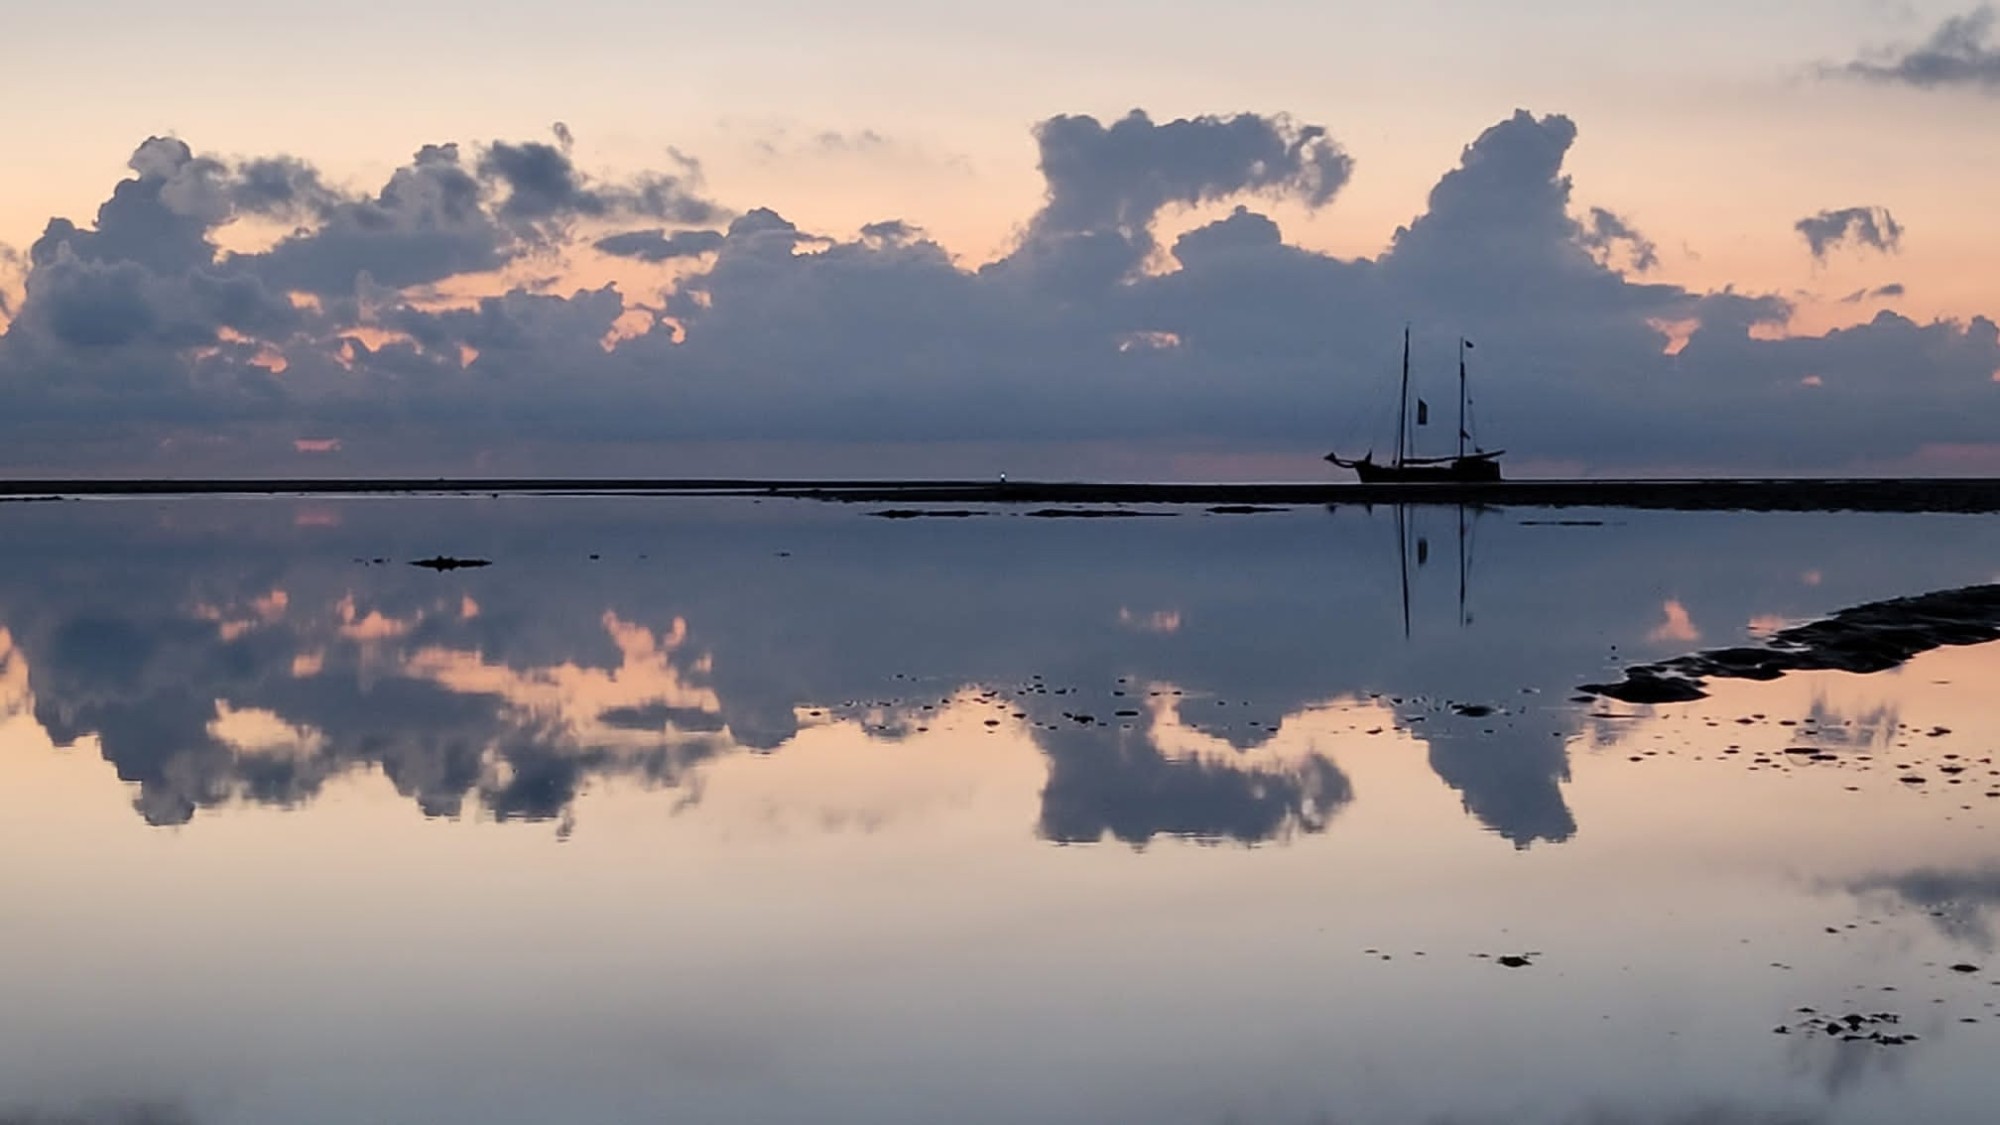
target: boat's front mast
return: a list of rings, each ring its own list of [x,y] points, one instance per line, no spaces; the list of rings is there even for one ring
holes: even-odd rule
[[[1395,463],[1398,468],[1402,467],[1406,459],[1408,436],[1408,417],[1411,331],[1410,326],[1406,324],[1402,358],[1401,391],[1399,399],[1399,420]]]

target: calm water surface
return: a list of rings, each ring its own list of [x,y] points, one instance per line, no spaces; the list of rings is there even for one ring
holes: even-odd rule
[[[957,519],[879,520],[863,509],[731,499],[141,500],[0,506],[0,1120],[260,1122],[1770,1122],[1989,1121],[2000,1086],[1999,645],[1936,649],[1891,672],[1716,684],[1709,700],[1650,708],[1572,698],[1627,663],[1731,644],[1858,603],[1996,580],[2000,519],[1930,516],[1416,511],[1383,510],[1047,520],[997,510]],[[436,574],[407,564],[436,553],[492,559],[492,567]],[[1851,1037],[1824,1023],[1866,1016]]]

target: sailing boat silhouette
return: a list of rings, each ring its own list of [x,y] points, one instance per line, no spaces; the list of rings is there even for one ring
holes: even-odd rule
[[[1480,451],[1469,424],[1466,353],[1475,346],[1462,336],[1459,340],[1459,401],[1456,455],[1448,457],[1418,457],[1411,454],[1413,440],[1409,418],[1411,329],[1406,325],[1404,337],[1396,448],[1393,461],[1385,465],[1374,462],[1372,449],[1360,459],[1343,459],[1337,452],[1327,454],[1325,459],[1339,467],[1354,470],[1363,483],[1488,483],[1502,480],[1499,460],[1505,451]],[[1418,398],[1416,426],[1423,427],[1429,425],[1429,403]],[[1473,441],[1473,452],[1467,454],[1467,441]]]

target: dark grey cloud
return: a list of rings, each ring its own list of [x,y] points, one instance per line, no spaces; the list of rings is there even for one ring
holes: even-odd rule
[[[221,328],[249,335],[283,337],[299,319],[291,304],[268,291],[256,278],[197,269],[167,280],[131,261],[86,260],[62,245],[53,259],[35,271],[17,327],[28,334],[42,329],[59,346],[90,350],[146,343],[177,350],[213,344]]]
[[[516,234],[485,206],[483,182],[463,161],[457,144],[424,144],[409,163],[395,170],[374,197],[344,199],[329,207],[318,225],[298,230],[263,253],[231,256],[228,263],[282,288],[327,296],[352,296],[362,277],[393,289],[426,284],[459,275],[497,270],[519,254]]]
[[[1614,252],[1622,246],[1632,269],[1642,273],[1657,267],[1659,258],[1656,245],[1637,231],[1622,217],[1602,208],[1593,207],[1583,235],[1584,244],[1598,254],[1601,263],[1609,264]]]
[[[876,245],[903,245],[923,240],[926,236],[922,228],[901,220],[885,220],[864,225],[859,231],[863,240]]]
[[[138,147],[129,164],[137,176],[119,183],[89,229],[55,218],[28,253],[35,267],[53,264],[62,246],[84,261],[133,263],[167,279],[194,269],[220,269],[257,278],[276,290],[352,298],[363,279],[394,290],[497,269],[564,235],[576,221],[648,218],[679,223],[710,223],[726,216],[699,193],[699,166],[679,159],[673,171],[608,182],[585,174],[563,149],[538,142],[494,142],[468,163],[457,144],[425,144],[372,195],[351,195],[328,185],[316,167],[286,155],[233,162],[197,154],[179,138],[153,136]],[[296,229],[266,251],[220,255],[211,232],[242,215],[296,223]]]
[[[341,195],[323,182],[317,169],[302,160],[281,156],[244,161],[236,167],[230,189],[230,201],[239,212],[295,221],[305,221],[324,216],[340,202]]]
[[[1814,258],[1823,260],[1831,250],[1847,243],[1884,253],[1899,251],[1904,229],[1885,207],[1859,206],[1821,212],[1799,220],[1793,227],[1806,240]]]
[[[1092,256],[1123,274],[1138,265],[1152,248],[1152,227],[1161,210],[1172,205],[1192,206],[1246,194],[1299,199],[1313,208],[1327,205],[1350,179],[1354,161],[1323,127],[1247,113],[1229,117],[1207,116],[1156,123],[1142,110],[1136,110],[1108,125],[1088,115],[1053,117],[1034,129],[1047,193],[1045,205],[1030,223],[1027,246],[1048,249],[1076,239],[1085,245],[1082,255],[1055,253],[1045,256],[1065,265]]]
[[[1992,42],[1996,13],[1992,4],[1981,4],[1970,11],[1946,18],[1921,45],[1884,50],[1828,70],[1833,74],[1873,82],[1926,89],[1967,88],[1990,94],[2000,93],[2000,51]]]
[[[195,157],[187,145],[176,138],[152,137],[140,144],[127,164],[138,175],[120,182],[98,210],[93,227],[84,230],[65,218],[52,219],[39,239],[30,246],[29,257],[36,268],[53,262],[64,246],[80,259],[98,262],[128,262],[163,274],[210,263],[216,253],[208,232],[228,217],[228,190],[221,184],[223,166],[216,160]]]
[[[1887,300],[1900,299],[1906,295],[1908,289],[1901,283],[1889,283],[1882,286],[1857,290],[1841,298],[1841,303],[1858,304],[1876,300]]]
[[[720,232],[705,230],[676,231],[670,234],[663,229],[655,228],[621,233],[600,238],[592,244],[599,251],[611,255],[649,262],[660,262],[694,257],[713,252],[721,247],[724,237]]]
[[[1325,129],[1253,114],[1173,120],[1159,125],[1141,110],[1107,125],[1088,115],[1054,117],[1035,127],[1049,198],[1035,225],[1045,231],[1074,232],[1105,230],[1144,231],[1162,208],[1170,204],[1194,205],[1248,192],[1295,196],[1314,207],[1328,204],[1352,175],[1353,161]]]
[[[90,226],[56,219],[30,252],[25,294],[0,345],[0,408],[47,441],[0,445],[13,464],[98,461],[190,433],[240,472],[300,434],[339,436],[373,464],[429,473],[502,466],[534,447],[541,471],[575,472],[642,454],[648,471],[710,472],[693,451],[756,441],[784,451],[760,471],[810,473],[878,442],[925,450],[918,472],[988,472],[996,455],[1056,472],[1104,472],[1048,460],[1117,447],[1165,465],[1185,449],[1291,457],[1311,476],[1328,446],[1385,441],[1398,324],[1416,325],[1419,387],[1446,374],[1453,337],[1476,338],[1475,410],[1487,436],[1523,455],[1631,470],[1705,463],[1745,471],[1817,471],[1991,439],[2000,333],[1988,319],[1921,324],[1892,314],[1823,336],[1769,339],[1793,312],[1782,296],[1642,281],[1655,247],[1615,209],[1578,205],[1565,164],[1578,132],[1569,118],[1516,112],[1479,134],[1381,255],[1347,259],[1295,246],[1257,199],[1327,203],[1353,168],[1325,128],[1256,114],[1183,120],[1052,118],[1038,129],[1048,197],[1007,256],[970,268],[909,221],[890,216],[847,237],[806,230],[767,207],[742,209],[720,234],[721,207],[698,195],[699,165],[670,150],[663,171],[614,180],[586,175],[557,144],[426,145],[370,195],[337,190],[301,160],[207,158],[174,139],[149,139]],[[616,287],[569,292],[546,280],[442,308],[433,286],[531,262],[560,277],[559,255],[594,243],[602,253],[692,265],[662,301],[638,304]],[[1886,211],[1850,208],[1806,220],[1809,246],[1893,247],[1902,229]],[[295,229],[262,251],[218,252],[216,226],[244,214],[287,219]],[[1165,209],[1221,201],[1236,209],[1160,246]]]
[[[482,180],[499,188],[498,215],[504,220],[534,224],[568,218],[644,217],[691,223],[711,222],[722,216],[714,205],[692,193],[677,175],[647,174],[626,183],[598,183],[580,172],[568,154],[568,144],[561,147],[533,141],[520,143],[496,142],[481,152],[477,167]]]

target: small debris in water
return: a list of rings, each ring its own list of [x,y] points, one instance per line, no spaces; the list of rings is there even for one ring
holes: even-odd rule
[[[480,568],[490,566],[492,562],[483,559],[457,558],[440,555],[431,558],[413,561],[411,565],[441,572],[459,569]]]

